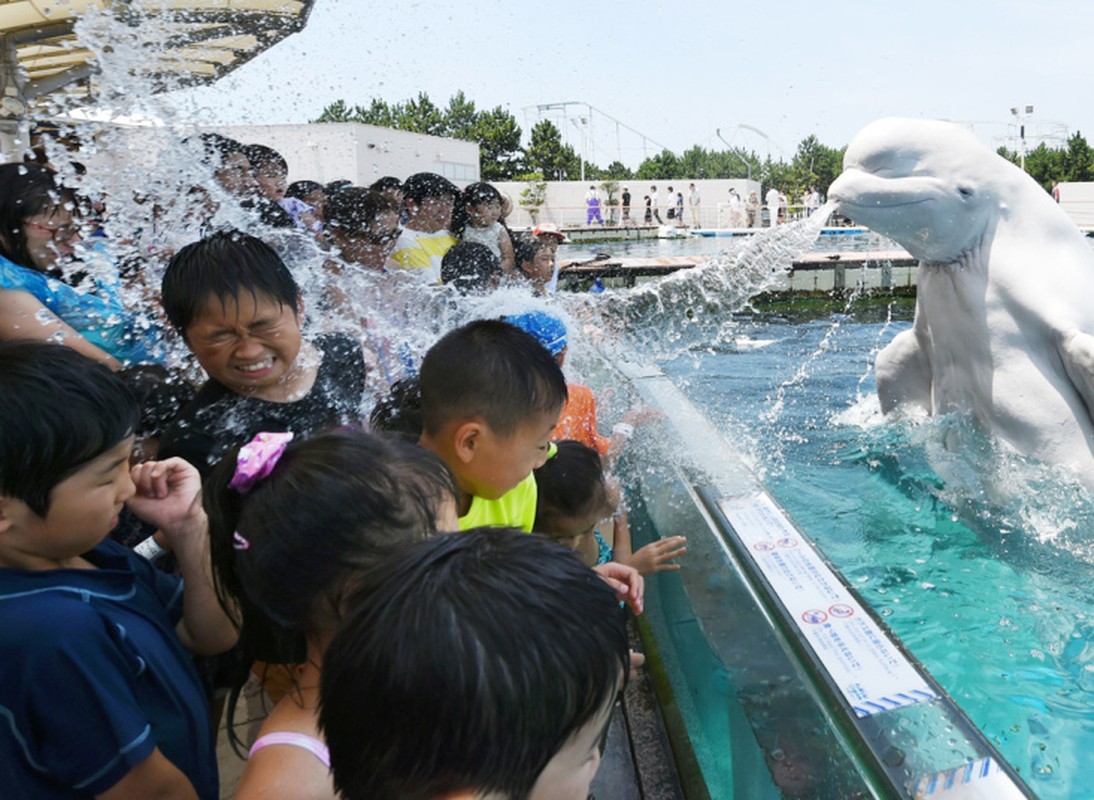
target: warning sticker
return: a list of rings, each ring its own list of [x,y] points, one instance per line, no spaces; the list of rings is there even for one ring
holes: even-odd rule
[[[986,800],[1020,800],[1027,796],[1016,787],[1011,779],[992,758],[987,757],[935,775],[922,777],[916,784],[914,796],[916,800]]]
[[[845,698],[860,718],[933,699],[937,696],[919,673],[895,646],[889,635],[871,618],[767,493],[760,492],[750,496],[719,501],[719,505],[739,537]]]

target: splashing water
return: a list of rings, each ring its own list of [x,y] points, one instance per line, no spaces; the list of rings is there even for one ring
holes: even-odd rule
[[[742,243],[736,243],[697,267],[680,271],[631,289],[584,295],[564,295],[559,298],[571,315],[589,329],[599,333],[598,346],[611,358],[668,360],[697,347],[707,349],[733,344],[737,334],[732,314],[748,307],[752,298],[776,286],[797,257],[808,250],[818,237],[834,207],[830,203],[807,219],[759,231]]]

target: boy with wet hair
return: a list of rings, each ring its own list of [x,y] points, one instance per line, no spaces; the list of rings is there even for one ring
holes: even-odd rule
[[[536,487],[533,471],[547,459],[551,436],[567,397],[566,381],[556,362],[533,336],[501,320],[478,320],[451,331],[430,348],[422,362],[420,378],[423,429],[421,444],[441,456],[455,475],[460,492],[459,509],[461,530],[489,524],[532,531],[536,504]]]
[[[0,343],[0,550],[0,704],[5,722],[0,728],[0,782],[5,796],[25,798],[88,798],[183,797],[213,800],[219,796],[214,732],[190,653],[213,654],[229,649],[237,633],[212,592],[204,513],[196,499],[201,485],[193,468],[178,459],[129,466],[139,411],[135,400],[118,376],[67,347],[35,342]],[[107,538],[124,506],[160,529],[177,554],[182,578],[158,572],[137,554]]]
[[[458,242],[450,229],[455,201],[459,194],[458,188],[443,176],[433,173],[417,173],[407,178],[402,187],[406,217],[405,225],[390,257],[401,268],[413,271],[429,283],[440,283],[441,261],[446,252]]]
[[[303,303],[297,284],[278,254],[261,240],[236,231],[219,232],[183,248],[170,260],[162,282],[161,299],[167,316],[210,378],[164,434],[159,453],[184,457],[205,475],[225,451],[262,431],[306,433],[360,420],[365,390],[366,371],[361,345],[354,338],[340,334],[321,335],[308,343],[301,334]]]
[[[599,746],[608,726],[614,701],[624,682],[628,660],[624,613],[613,590],[562,547],[543,538],[505,529],[479,529],[456,536],[438,536],[395,555],[365,577],[325,655],[321,679],[320,724],[328,743],[335,786],[346,800],[469,800],[486,796],[537,800],[586,797],[600,760]]]

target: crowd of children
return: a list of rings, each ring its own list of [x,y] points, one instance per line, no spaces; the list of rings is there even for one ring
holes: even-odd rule
[[[542,312],[473,320],[436,334],[421,357],[391,332],[412,317],[383,287],[364,304],[354,272],[408,274],[470,294],[522,280],[535,292],[552,292],[557,231],[514,237],[504,224],[504,197],[486,183],[460,190],[439,175],[421,174],[362,187],[286,181],[287,165],[276,151],[207,133],[196,141],[212,182],[188,192],[190,227],[159,228],[155,247],[134,231],[127,274],[89,265],[95,248],[80,244],[85,204],[47,165],[0,165],[0,593],[0,785],[13,796],[43,798],[218,797],[215,721],[224,695],[253,671],[275,703],[253,744],[237,798],[453,798],[490,796],[585,800],[612,706],[637,657],[628,653],[623,607],[642,613],[643,574],[677,568],[686,543],[676,536],[632,550],[618,482],[609,471],[645,414],[630,414],[606,436],[599,433],[592,391],[563,377],[567,332],[559,317]],[[127,243],[104,241],[99,249],[120,264]],[[236,199],[232,226],[218,222],[230,195]],[[323,290],[309,294],[301,285],[318,274]]]

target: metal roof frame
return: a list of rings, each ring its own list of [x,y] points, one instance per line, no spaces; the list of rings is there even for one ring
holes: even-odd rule
[[[94,54],[77,40],[73,27],[81,15],[93,11],[105,11],[132,28],[153,22],[169,32],[161,47],[151,48],[140,68],[155,92],[214,82],[306,25],[314,0],[135,0],[0,0],[0,119],[26,117],[35,103],[61,91],[77,103],[90,101],[96,94],[95,80],[98,70]]]

